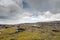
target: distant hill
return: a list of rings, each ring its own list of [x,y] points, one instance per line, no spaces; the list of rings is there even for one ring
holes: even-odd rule
[[[44,26],[50,26],[48,27],[52,26],[50,27],[55,26],[60,26],[60,21],[52,21],[50,22],[42,22],[30,23],[25,23],[12,25],[2,24],[0,24],[0,30],[1,28],[10,27],[18,27],[16,26],[25,27],[29,27],[34,25],[46,27]]]

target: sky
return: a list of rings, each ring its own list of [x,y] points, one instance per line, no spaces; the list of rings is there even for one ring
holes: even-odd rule
[[[0,0],[0,24],[13,24],[26,23],[40,22],[44,22],[55,21],[59,21],[60,19],[60,0]]]

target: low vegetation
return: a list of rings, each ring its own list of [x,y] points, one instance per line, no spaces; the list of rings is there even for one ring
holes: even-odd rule
[[[7,29],[6,27],[5,29],[6,26],[2,27],[0,30],[0,40],[60,40],[60,23],[56,23],[58,22],[54,23],[32,23],[20,24],[13,26],[15,25],[11,26],[7,26]],[[19,30],[18,31],[18,29],[19,29]]]

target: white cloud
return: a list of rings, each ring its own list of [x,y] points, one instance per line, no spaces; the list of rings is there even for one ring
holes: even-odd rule
[[[29,23],[38,22],[42,22],[55,21],[59,21],[60,19],[60,13],[58,13],[54,14],[49,11],[45,11],[47,12],[36,12],[38,13],[38,16],[35,17],[33,14],[34,13],[29,12],[25,12],[16,20],[11,20],[7,19],[9,20],[4,19],[3,21],[0,19],[1,22],[0,23],[5,24],[3,23],[8,24],[12,24],[25,23]],[[39,15],[39,14],[40,13],[45,13],[43,15]],[[4,22],[4,20],[5,20],[5,21]]]
[[[59,3],[60,1],[59,0],[25,0],[26,2],[28,2],[29,5],[33,10],[30,10],[29,8],[27,9],[28,10],[28,12],[27,11],[25,11],[22,13],[22,10],[25,10],[20,7],[20,2],[23,2],[21,0],[18,0],[18,1],[17,0],[13,0],[13,1],[12,0],[8,0],[8,1],[7,0],[3,0],[2,2],[0,2],[0,22],[1,24],[18,24],[18,23],[47,22],[47,21],[57,21],[57,20],[60,20],[60,12],[58,12],[58,11],[60,11],[60,3]],[[52,13],[51,11],[54,11],[55,13]],[[56,11],[57,11],[57,14]],[[10,2],[8,3],[8,2]],[[3,5],[1,6],[1,5]],[[35,10],[33,11],[33,10]],[[58,5],[57,5],[58,4]],[[51,8],[52,8],[52,9]],[[56,14],[55,14],[56,13]]]
[[[37,13],[45,13],[43,15],[40,15],[38,14],[38,16],[36,17],[33,15],[33,13],[25,12],[23,14],[27,13],[27,14],[31,14],[31,15],[26,15],[24,16],[22,15],[21,19],[20,20],[21,23],[32,23],[32,22],[48,22],[48,21],[57,21],[60,20],[60,13],[56,13],[56,14],[51,13],[50,11],[46,11],[46,12],[37,12]],[[32,16],[31,16],[32,15]],[[22,22],[21,22],[22,21]]]
[[[43,15],[39,15],[38,17],[40,21],[56,21],[60,20],[60,13],[58,13],[54,14],[48,11],[43,13],[45,14]]]

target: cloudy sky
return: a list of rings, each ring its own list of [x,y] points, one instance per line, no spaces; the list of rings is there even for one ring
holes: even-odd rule
[[[12,24],[25,23],[39,22],[45,22],[52,21],[56,21],[60,20],[60,0],[0,0],[0,24]]]

